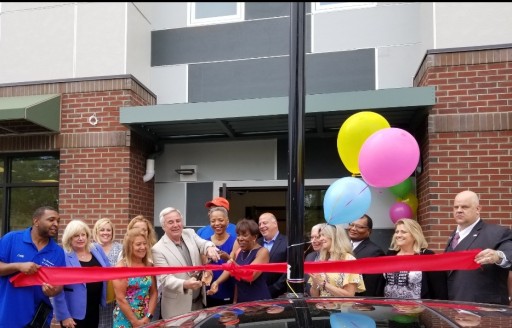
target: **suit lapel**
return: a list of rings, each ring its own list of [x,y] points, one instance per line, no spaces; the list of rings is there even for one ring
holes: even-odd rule
[[[181,266],[185,266],[187,265],[185,260],[181,254],[181,253],[177,247],[175,246],[174,242],[169,239],[167,235],[164,235],[164,246],[169,250],[171,255],[175,257],[175,259],[179,262]]]
[[[471,248],[471,246],[476,240],[484,224],[484,222],[483,221],[479,221],[479,222],[463,240],[459,242],[459,243],[455,249],[456,250],[458,251],[463,250],[467,250]]]
[[[275,240],[273,245],[269,254],[270,255],[270,259],[272,259],[274,255],[277,251],[278,247],[279,248],[282,241],[282,236],[280,233]]]
[[[196,262],[195,259],[197,258],[196,253],[197,249],[197,245],[189,234],[183,232],[182,235],[183,240],[188,249],[190,257],[191,257],[192,264],[193,266],[200,265],[200,263],[194,263]]]

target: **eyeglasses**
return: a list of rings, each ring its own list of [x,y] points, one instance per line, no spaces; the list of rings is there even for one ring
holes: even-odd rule
[[[355,228],[359,230],[361,230],[367,228],[368,228],[368,226],[364,226],[356,224],[351,223],[349,224],[348,225],[349,229],[351,228]]]

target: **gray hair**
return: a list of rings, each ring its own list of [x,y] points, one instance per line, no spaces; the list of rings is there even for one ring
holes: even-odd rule
[[[178,213],[181,218],[183,219],[183,216],[181,212],[177,209],[173,207],[169,207],[165,208],[160,212],[159,217],[160,223],[163,228],[164,224],[164,216],[168,215],[170,213],[174,212]]]

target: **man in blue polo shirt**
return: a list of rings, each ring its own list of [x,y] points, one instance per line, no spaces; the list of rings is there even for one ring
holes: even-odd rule
[[[39,325],[34,322],[33,325],[44,327],[50,327],[53,311],[49,298],[54,296],[62,291],[62,286],[52,286],[48,284],[41,286],[15,287],[10,283],[9,278],[18,273],[33,274],[42,266],[65,266],[64,250],[51,238],[57,236],[60,218],[59,213],[51,207],[40,207],[35,212],[32,218],[33,226],[25,230],[11,232],[0,238],[0,328],[23,327],[30,327],[32,321],[38,321]]]

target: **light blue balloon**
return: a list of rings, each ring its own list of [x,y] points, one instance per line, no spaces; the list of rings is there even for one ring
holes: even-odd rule
[[[376,323],[373,319],[366,315],[350,313],[335,313],[330,315],[330,324],[332,328],[376,328]]]
[[[330,224],[338,224],[349,223],[358,219],[367,212],[371,203],[371,191],[368,185],[361,179],[350,177],[345,177],[335,181],[335,182],[330,185],[326,192],[323,203],[324,207],[324,214],[326,222]]]

